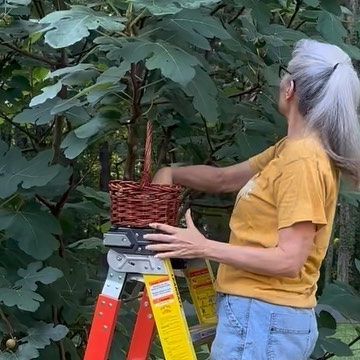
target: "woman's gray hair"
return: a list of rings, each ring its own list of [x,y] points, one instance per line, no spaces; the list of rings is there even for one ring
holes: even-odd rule
[[[295,89],[299,102],[299,111],[305,118],[309,131],[315,131],[320,138],[327,153],[345,177],[350,178],[358,187],[360,183],[360,127],[357,110],[360,99],[360,81],[349,56],[337,46],[318,42],[313,40],[300,40],[296,45],[288,69],[295,84]]]

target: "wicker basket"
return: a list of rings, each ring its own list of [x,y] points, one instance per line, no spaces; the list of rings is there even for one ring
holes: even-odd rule
[[[179,186],[151,184],[151,175],[152,133],[152,125],[150,120],[147,125],[143,174],[140,182],[115,180],[109,182],[109,189],[111,201],[111,222],[113,226],[131,227],[142,228],[148,227],[149,223],[157,222],[175,225],[177,221],[177,215],[180,205],[182,188]]]

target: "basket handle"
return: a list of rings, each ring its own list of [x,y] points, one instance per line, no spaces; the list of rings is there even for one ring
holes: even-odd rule
[[[152,122],[149,120],[147,123],[146,136],[145,147],[144,160],[144,164],[142,176],[141,181],[141,187],[145,186],[150,184],[151,180],[151,173],[152,153],[152,149],[153,129]]]

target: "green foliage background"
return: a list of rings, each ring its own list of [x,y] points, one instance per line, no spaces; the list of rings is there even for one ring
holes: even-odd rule
[[[0,0],[0,9],[0,272],[0,360],[59,359],[81,360],[85,348],[94,304],[107,271],[101,237],[109,227],[109,201],[106,184],[110,178],[138,179],[141,168],[146,120],[152,119],[155,129],[154,171],[163,165],[206,164],[223,166],[244,160],[275,142],[285,134],[286,122],[277,111],[278,74],[280,65],[286,65],[296,40],[309,37],[338,45],[350,55],[357,67],[360,59],[358,9],[352,5],[357,2],[340,3],[335,0],[264,0],[102,0],[96,1]],[[336,257],[325,270],[331,275],[319,283],[320,302],[332,305],[354,323],[360,322],[359,278],[354,262],[356,247],[352,244],[350,285],[336,281]],[[192,207],[199,226],[212,238],[227,241],[227,223],[234,196],[211,196],[189,191],[185,204]],[[337,322],[324,310],[319,318],[320,336],[314,359],[326,359],[333,354],[352,356],[351,348],[334,337]],[[136,301],[128,301],[122,318],[118,323],[111,359],[124,359],[131,326],[136,309]],[[359,193],[343,190],[342,203],[353,206],[353,214],[359,218],[358,205]],[[337,225],[334,235],[340,237],[340,226],[351,227],[358,234],[359,228],[356,222]],[[6,345],[8,338],[17,338],[17,347],[11,351]],[[137,290],[132,284],[123,295],[131,298]],[[161,349],[155,344],[152,357],[161,358]],[[199,360],[208,358],[207,349],[199,349]]]

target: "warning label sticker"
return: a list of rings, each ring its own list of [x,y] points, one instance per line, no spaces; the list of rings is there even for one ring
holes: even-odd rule
[[[162,303],[166,301],[172,300],[174,297],[174,293],[171,286],[171,283],[168,277],[167,277],[151,282],[150,283],[150,291],[151,297],[153,300],[154,304]]]

